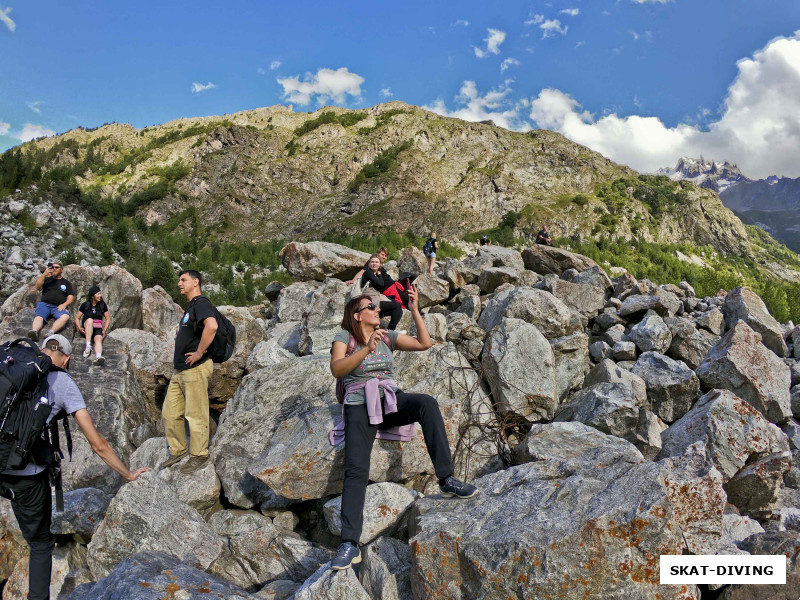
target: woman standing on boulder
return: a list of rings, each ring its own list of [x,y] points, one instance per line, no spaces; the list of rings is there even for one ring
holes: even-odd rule
[[[375,437],[404,441],[413,438],[416,422],[420,423],[429,455],[432,461],[442,495],[448,497],[470,498],[478,492],[476,487],[456,479],[444,423],[436,400],[429,395],[407,393],[397,388],[392,350],[425,351],[433,345],[418,306],[417,286],[411,285],[408,290],[409,304],[417,331],[416,337],[380,329],[379,308],[368,294],[350,299],[345,308],[341,331],[336,335],[332,344],[330,367],[334,377],[343,378],[345,389],[342,421],[331,433],[331,443],[336,444],[345,440],[345,469],[341,510],[342,542],[332,563],[333,570],[343,570],[362,560],[358,545],[363,523],[363,512],[370,467],[370,456]]]

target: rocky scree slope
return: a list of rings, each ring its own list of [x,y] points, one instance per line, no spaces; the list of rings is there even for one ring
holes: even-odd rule
[[[329,369],[329,351],[349,288],[338,278],[363,264],[364,254],[324,242],[293,243],[282,250],[284,265],[300,282],[270,288],[271,303],[256,307],[221,307],[239,330],[234,359],[216,367],[210,386],[221,416],[211,444],[212,463],[192,475],[156,468],[168,454],[159,421],[159,387],[170,377],[171,330],[182,313],[160,289],[144,289],[119,267],[69,267],[80,288],[99,278],[124,301],[112,307],[119,319],[107,342],[107,364],[98,368],[76,355],[72,371],[103,434],[132,467],[151,466],[154,471],[125,486],[95,459],[84,440],[76,434],[76,458],[66,464],[67,510],[54,521],[57,543],[53,598],[201,598],[210,593],[222,598],[496,598],[521,597],[683,599],[707,597],[759,600],[774,597],[775,589],[752,586],[715,590],[659,585],[659,554],[786,554],[788,590],[800,590],[800,328],[775,322],[755,293],[744,287],[699,299],[690,285],[660,285],[626,275],[612,279],[590,258],[538,245],[522,252],[491,246],[461,260],[442,260],[436,273],[419,275],[420,300],[435,345],[426,352],[397,354],[398,382],[405,390],[432,394],[440,405],[460,476],[473,480],[482,493],[468,502],[440,498],[421,436],[406,444],[376,441],[366,499],[362,566],[336,574],[327,565],[338,543],[343,447],[330,447],[326,433],[341,414]],[[6,500],[0,501],[0,578],[4,600],[25,598],[26,549]],[[4,303],[0,340],[16,337],[29,327],[32,297],[26,285]],[[422,271],[426,262],[413,247],[387,268]],[[414,333],[409,313],[399,325]]]

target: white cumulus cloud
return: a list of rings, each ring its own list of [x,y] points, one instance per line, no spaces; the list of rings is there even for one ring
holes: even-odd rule
[[[509,57],[502,61],[500,68],[501,73],[505,72],[509,67],[514,66],[519,66],[520,62],[517,59]]]
[[[451,27],[459,26],[468,27],[469,25],[469,21],[467,20],[461,19],[454,22]]]
[[[27,142],[37,138],[55,135],[55,131],[46,128],[42,126],[29,123],[25,123],[21,131],[11,134],[11,137],[15,137],[23,142]]]
[[[268,68],[272,71],[276,70],[281,66],[282,62],[278,60],[273,60]]]
[[[10,130],[10,125],[11,124],[0,121],[0,135],[8,135],[8,134]]]
[[[0,21],[13,33],[16,28],[16,24],[9,15],[13,8],[4,8],[0,5]]]
[[[572,8],[568,9],[564,9],[560,11],[560,14],[564,14],[570,16],[578,16],[580,13],[580,9],[576,8]]]
[[[519,117],[519,105],[508,98],[512,90],[509,85],[511,81],[506,81],[500,88],[492,90],[481,96],[474,81],[463,81],[461,89],[455,100],[462,107],[451,111],[447,109],[446,103],[441,99],[437,99],[433,105],[425,106],[423,108],[444,116],[454,117],[473,122],[491,120],[498,126],[514,130],[526,130],[531,127]]]
[[[43,103],[40,101],[35,101],[33,102],[27,102],[26,105],[28,108],[37,114],[41,113],[40,105]]]
[[[478,58],[483,58],[487,57],[491,54],[498,55],[500,52],[499,46],[506,40],[506,33],[500,30],[489,28],[487,29],[488,35],[484,40],[486,43],[486,49],[484,49],[473,46],[475,54]]]
[[[752,56],[737,63],[738,74],[728,90],[721,116],[706,129],[683,123],[670,128],[657,117],[607,115],[597,118],[581,108],[577,100],[558,90],[545,88],[531,104],[530,118],[541,127],[552,129],[611,158],[641,171],[653,171],[658,168],[672,165],[683,155],[735,161],[748,177],[762,178],[774,174],[795,177],[800,176],[800,82],[800,30],[791,37],[776,38]]]
[[[386,98],[392,97],[393,95],[390,88],[386,87],[381,89],[380,92],[381,97]]]
[[[542,24],[545,20],[544,15],[539,14],[535,14],[531,16],[524,23],[526,26]]]
[[[542,39],[544,39],[555,36],[557,34],[566,35],[568,30],[568,26],[564,25],[557,19],[548,19],[538,25],[543,32]]]
[[[282,78],[277,78],[277,82],[283,87],[284,91],[282,96],[291,102],[303,105],[309,104],[314,96],[319,104],[331,101],[341,104],[346,103],[348,95],[355,99],[361,99],[361,86],[365,79],[359,75],[351,72],[345,66],[335,70],[321,67],[316,74],[306,73],[303,82],[299,76]]]
[[[194,82],[191,89],[192,93],[201,93],[205,91],[217,88],[217,85],[211,82],[206,83],[208,84],[203,84],[196,82]]]

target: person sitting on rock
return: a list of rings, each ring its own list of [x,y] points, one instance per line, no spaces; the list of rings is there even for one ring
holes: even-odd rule
[[[349,285],[352,285],[356,280],[360,279],[369,268],[369,264],[372,257],[376,255],[380,258],[380,264],[383,265],[387,261],[388,257],[388,249],[385,247],[381,247],[376,254],[372,255],[365,264],[363,268],[351,279],[345,282]],[[381,265],[380,269],[385,275],[386,271],[385,268]]]
[[[76,328],[85,336],[86,344],[83,353],[84,358],[88,358],[92,350],[92,342],[94,342],[95,358],[92,363],[97,367],[105,363],[102,354],[102,343],[110,326],[111,321],[108,307],[103,298],[99,286],[95,285],[90,288],[86,301],[79,308],[75,320]]]
[[[541,228],[537,234],[536,241],[537,244],[543,245],[554,246],[549,233],[547,230],[547,225],[543,224]]]
[[[345,385],[342,420],[330,434],[331,444],[337,444],[345,440],[345,469],[341,507],[342,543],[331,565],[334,570],[346,569],[362,560],[358,545],[362,530],[365,498],[370,468],[370,456],[375,437],[406,441],[413,437],[416,423],[420,423],[442,496],[449,497],[470,498],[478,493],[477,487],[454,478],[454,468],[443,419],[437,401],[430,395],[403,392],[396,385],[393,351],[425,351],[433,345],[418,305],[418,294],[415,284],[408,289],[409,305],[417,331],[416,337],[380,329],[379,308],[369,295],[361,295],[350,300],[345,307],[341,330],[336,335],[332,344],[330,366],[333,377],[342,377]]]
[[[380,301],[380,313],[389,316],[390,320],[388,330],[395,330],[402,316],[403,308],[407,307],[408,295],[404,287],[393,279],[381,265],[379,254],[373,254],[368,261],[366,269],[361,278],[362,287],[368,284],[377,292],[386,296],[389,300]]]
[[[72,284],[62,276],[63,266],[60,261],[52,261],[34,283],[36,289],[42,292],[41,298],[35,309],[35,317],[31,329],[28,333],[28,338],[38,342],[40,331],[51,317],[56,319],[47,333],[48,337],[63,329],[70,320],[68,308],[73,302],[75,298],[75,293]]]
[[[479,244],[481,247],[486,245],[490,245],[491,241],[488,235],[484,234],[479,240]]]

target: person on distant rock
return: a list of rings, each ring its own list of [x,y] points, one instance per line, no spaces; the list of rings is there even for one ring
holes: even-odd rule
[[[47,333],[48,336],[62,330],[70,320],[68,308],[74,301],[75,293],[72,284],[62,276],[63,266],[60,261],[52,261],[34,283],[36,289],[42,292],[41,298],[35,309],[35,317],[31,329],[28,333],[28,337],[34,341],[38,341],[40,331],[51,317],[56,319]]]
[[[490,245],[491,241],[488,235],[484,234],[479,240],[479,245],[482,247],[486,245]]]
[[[368,294],[350,299],[345,308],[341,330],[336,335],[332,344],[330,366],[333,376],[343,378],[345,389],[342,420],[330,434],[331,444],[337,444],[345,440],[345,469],[341,507],[342,543],[331,565],[334,570],[346,569],[362,560],[358,545],[363,525],[363,513],[370,468],[370,456],[375,437],[408,442],[415,434],[415,422],[420,424],[442,495],[448,497],[470,498],[478,493],[477,487],[454,478],[454,469],[443,419],[436,400],[428,395],[403,392],[396,384],[393,351],[425,351],[433,345],[419,308],[417,287],[413,283],[408,291],[409,303],[417,331],[416,337],[380,329],[379,308]]]
[[[49,600],[52,562],[55,539],[51,531],[52,500],[49,468],[31,462],[22,469],[0,471],[0,496],[9,499],[23,536],[30,548],[28,600]],[[66,371],[72,351],[71,344],[64,336],[57,334],[46,337],[42,346],[42,352],[50,357],[53,365],[47,375],[48,386],[46,396],[50,411],[49,422],[63,414],[72,416],[94,452],[110,467],[120,474],[128,482],[136,480],[142,473],[151,470],[145,467],[130,472],[106,439],[97,431],[80,390]]]
[[[431,231],[430,236],[423,246],[423,253],[428,260],[428,273],[432,274],[434,270],[436,259],[436,255],[439,247],[438,242],[436,237],[436,233],[432,232]]]
[[[189,305],[182,318],[176,335],[173,361],[174,371],[167,390],[162,410],[170,456],[160,465],[163,470],[181,461],[189,453],[191,458],[181,467],[181,473],[192,473],[205,466],[209,461],[209,413],[208,380],[213,371],[213,363],[208,353],[209,347],[213,341],[218,328],[212,303],[201,293],[202,275],[196,270],[182,270],[179,275],[178,287],[182,295],[189,300]],[[188,449],[184,421],[188,422],[190,437]]]
[[[387,261],[388,257],[388,249],[385,247],[381,247],[376,254],[372,255],[365,264],[363,268],[350,280],[346,282],[348,285],[352,285],[356,280],[360,279],[369,268],[370,261],[373,256],[377,255],[380,260],[380,264],[383,265]],[[386,271],[385,268],[381,265],[380,269],[385,275]]]
[[[541,228],[537,234],[536,241],[537,244],[543,245],[554,246],[549,233],[547,230],[547,225],[543,224]]]
[[[95,358],[92,363],[97,366],[103,365],[105,359],[102,355],[103,341],[110,326],[111,320],[108,307],[103,298],[99,286],[95,285],[89,289],[86,301],[79,308],[75,320],[76,328],[85,336],[86,344],[83,354],[84,358],[88,358],[92,350],[92,342],[94,342]]]
[[[403,285],[396,282],[381,265],[379,254],[373,254],[367,264],[367,268],[361,278],[362,288],[368,283],[377,293],[385,295],[389,300],[380,301],[380,313],[389,316],[390,321],[387,329],[394,330],[402,317],[403,308],[408,306],[408,295]],[[408,285],[411,280],[407,280]]]

